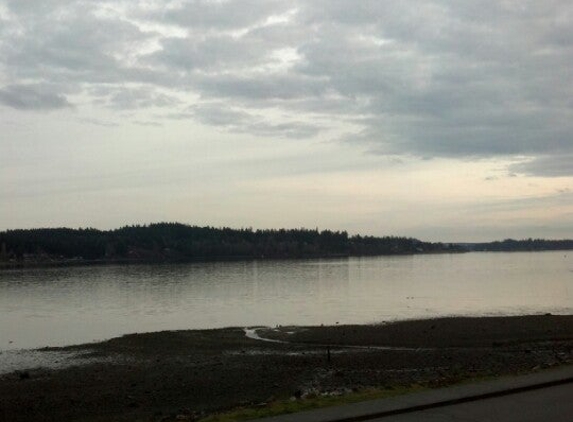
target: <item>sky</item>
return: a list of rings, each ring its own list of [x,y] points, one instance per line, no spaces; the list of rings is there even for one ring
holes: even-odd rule
[[[573,238],[573,2],[562,0],[405,1],[343,0],[0,0],[0,230],[39,227],[93,227],[102,229],[164,221],[198,225],[263,228],[300,227],[341,230],[354,234],[413,236],[422,240],[470,242],[510,238]]]

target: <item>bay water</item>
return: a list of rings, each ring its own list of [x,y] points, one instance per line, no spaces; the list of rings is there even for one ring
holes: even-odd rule
[[[466,315],[477,316],[535,314],[544,313],[573,314],[573,251],[552,252],[473,253],[302,260],[223,262],[180,264],[101,266],[6,270],[0,272],[0,351],[77,344],[106,339],[128,333],[167,330],[256,326],[370,323],[417,318]]]

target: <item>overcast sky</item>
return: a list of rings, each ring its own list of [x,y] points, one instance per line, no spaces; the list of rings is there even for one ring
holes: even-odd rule
[[[0,0],[0,229],[59,226],[113,228],[128,224],[173,221],[201,225],[262,228],[293,227],[344,229],[351,233],[413,236],[423,240],[472,241],[528,237],[573,238],[573,2],[564,0],[401,1],[357,0]]]

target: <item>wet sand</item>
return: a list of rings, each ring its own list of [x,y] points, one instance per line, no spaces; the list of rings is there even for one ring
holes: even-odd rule
[[[292,327],[261,328],[253,332],[260,338],[278,340],[273,342],[247,337],[242,327],[212,330],[171,331],[128,335],[99,343],[45,350],[46,354],[56,352],[79,353],[84,361],[76,366],[32,369],[0,374],[0,421],[163,421],[192,419],[196,416],[239,406],[254,405],[278,399],[320,394],[360,391],[369,388],[392,388],[415,385],[437,387],[473,378],[517,374],[559,365],[571,364],[573,360],[573,316],[541,315],[537,316],[478,318],[446,318],[360,326]]]

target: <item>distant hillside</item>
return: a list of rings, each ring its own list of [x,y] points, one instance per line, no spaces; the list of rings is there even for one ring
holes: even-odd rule
[[[539,251],[562,250],[573,250],[573,240],[555,240],[535,239],[518,240],[508,239],[501,241],[497,241],[485,243],[469,243],[459,244],[457,245],[471,251]]]
[[[463,248],[448,244],[423,242],[416,239],[401,237],[348,236],[347,232],[300,229],[256,230],[189,226],[177,223],[159,223],[142,226],[127,226],[116,230],[104,231],[93,229],[71,229],[67,228],[14,230],[0,232],[0,261],[10,263],[65,263],[93,261],[112,262],[116,261],[139,262],[205,260],[216,259],[292,258],[408,254],[446,252],[461,252]]]

